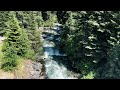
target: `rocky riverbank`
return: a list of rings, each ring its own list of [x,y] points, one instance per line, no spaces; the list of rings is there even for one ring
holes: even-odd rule
[[[0,70],[0,79],[45,79],[46,77],[45,73],[44,72],[44,65],[42,63],[43,60],[42,57],[38,56],[37,59],[37,61],[27,60],[23,60],[22,62],[22,66],[21,66],[17,69],[12,72],[6,72],[2,70]],[[6,37],[1,37],[0,35],[0,46],[2,44],[5,38]]]
[[[11,72],[6,72],[0,69],[0,79],[46,79],[46,76],[44,72],[44,68],[43,64],[42,64],[39,62],[37,62],[29,60],[24,60],[22,67],[20,67],[17,71],[17,69]]]
[[[45,74],[43,70],[44,70],[44,67],[42,63],[38,62],[34,62],[30,60],[29,60],[25,62],[25,68],[26,74],[24,78],[27,79],[45,79],[46,78]]]

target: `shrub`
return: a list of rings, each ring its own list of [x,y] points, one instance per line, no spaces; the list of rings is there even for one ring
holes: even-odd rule
[[[17,53],[15,49],[14,45],[12,45],[8,47],[5,48],[7,49],[4,53],[3,51],[4,56],[3,60],[4,58],[4,61],[1,68],[6,71],[9,71],[10,69],[10,71],[14,69],[17,65],[16,58],[17,60]]]

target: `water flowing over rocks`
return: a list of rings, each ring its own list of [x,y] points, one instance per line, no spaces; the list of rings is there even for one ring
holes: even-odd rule
[[[76,73],[71,69],[70,68],[70,64],[67,62],[69,61],[66,57],[68,56],[64,53],[60,52],[60,51],[57,47],[56,48],[57,44],[55,44],[60,42],[60,34],[62,30],[59,28],[60,24],[57,25],[51,29],[50,28],[46,28],[44,29],[43,27],[41,38],[43,44],[44,54],[43,56],[37,55],[36,56],[37,60],[36,61],[26,60],[24,62],[24,68],[23,72],[26,73],[21,77],[19,77],[19,75],[15,70],[15,74],[13,75],[12,73],[11,78],[18,79],[78,79],[79,75],[80,74]],[[5,38],[0,38],[0,44],[4,39]],[[6,78],[8,77],[3,77]]]
[[[61,31],[62,31],[60,27],[61,25],[56,23],[55,25],[56,26],[51,29],[47,28],[46,27],[43,31],[42,29],[42,38],[44,53],[44,61],[45,73],[47,77],[47,79],[78,79],[78,77],[79,75],[75,73],[71,70],[70,71],[67,67],[71,66],[70,65],[70,64],[66,62],[70,60],[65,59],[67,55],[65,54],[60,52],[60,50],[56,47],[56,43],[59,43],[60,39],[60,37]]]

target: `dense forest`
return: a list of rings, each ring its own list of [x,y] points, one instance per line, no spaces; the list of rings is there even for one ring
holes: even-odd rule
[[[33,61],[37,61],[39,57],[43,56],[44,48],[43,50],[42,43],[43,45],[41,38],[42,33],[42,29],[39,27],[47,27],[52,28],[54,25],[54,23],[58,23],[63,25],[60,27],[62,31],[60,35],[60,40],[58,44],[58,48],[66,54],[68,58],[67,60],[70,62],[72,68],[78,72],[82,76],[78,79],[87,79],[87,77],[91,77],[94,79],[120,79],[120,25],[120,11],[0,11],[0,36],[6,38],[0,46],[0,55],[1,69],[5,71],[12,71],[16,69],[19,64],[18,60],[22,58],[23,59],[29,59]]]

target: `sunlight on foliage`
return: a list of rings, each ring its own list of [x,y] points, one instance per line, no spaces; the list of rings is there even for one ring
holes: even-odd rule
[[[80,79],[94,79],[95,73],[91,71],[90,73],[85,76],[84,76]]]

